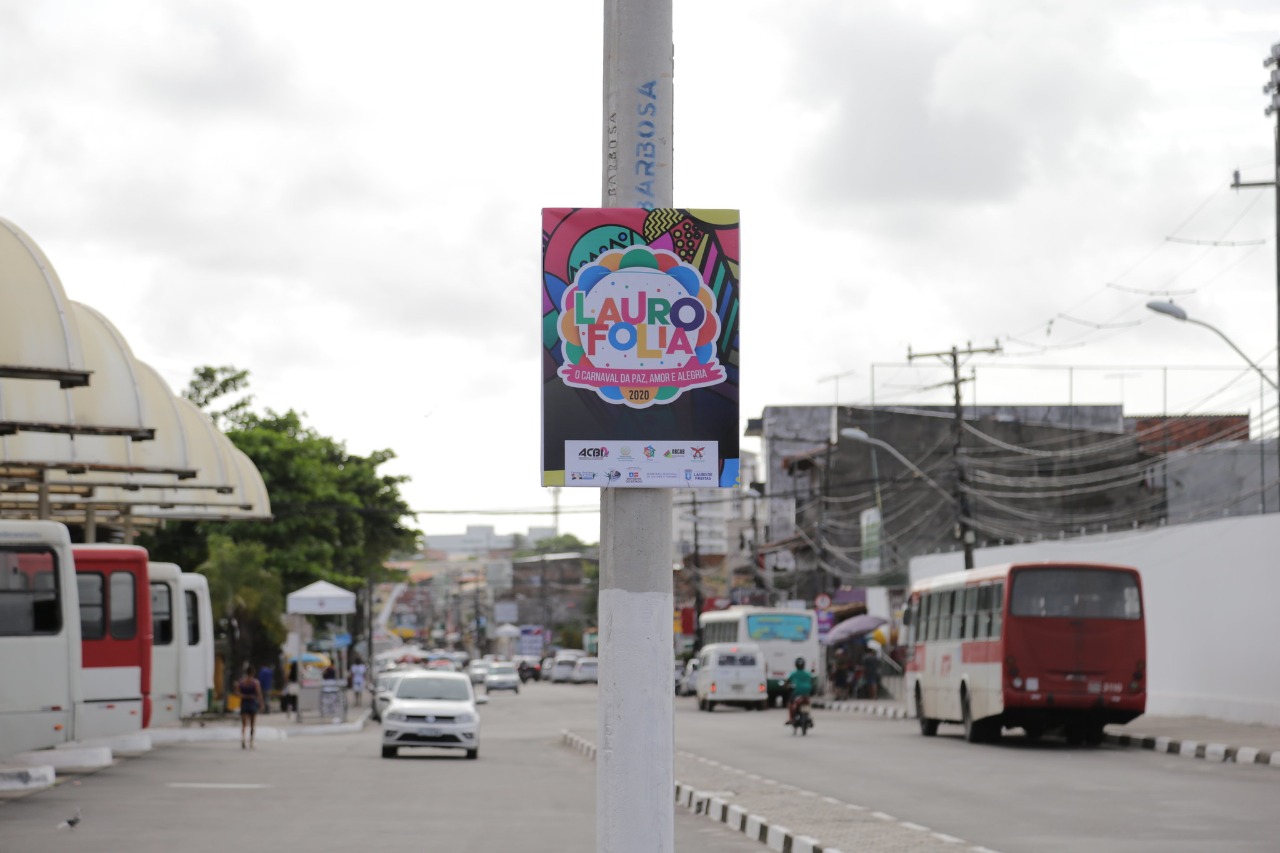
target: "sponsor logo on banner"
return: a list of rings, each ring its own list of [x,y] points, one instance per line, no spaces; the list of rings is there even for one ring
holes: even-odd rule
[[[642,477],[639,469],[629,469],[627,476],[627,483],[638,483],[642,482]]]
[[[671,448],[663,453],[664,458],[673,459],[671,458],[681,459],[685,457],[685,448]]]
[[[607,472],[606,476],[609,481],[615,481],[621,478],[622,475],[621,472],[615,469]]]
[[[607,447],[588,447],[581,450],[577,454],[579,458],[604,458],[609,456],[609,451]]]
[[[691,447],[693,460],[699,460],[703,459],[703,455],[705,451],[705,447]]]
[[[656,454],[656,449],[651,444],[643,448],[643,452],[646,459],[653,459]]]
[[[596,472],[585,472],[575,471],[571,473],[571,479],[576,480],[594,480],[596,476]]]

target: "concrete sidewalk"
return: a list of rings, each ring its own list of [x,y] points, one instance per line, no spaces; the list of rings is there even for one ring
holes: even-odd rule
[[[1144,715],[1125,725],[1110,725],[1106,727],[1105,742],[1113,745],[1152,750],[1163,753],[1207,760],[1268,765],[1280,769],[1280,727],[1255,724],[1234,723],[1201,717],[1172,717]],[[912,719],[905,703],[897,700],[860,700],[840,701],[818,698],[814,706],[832,711],[866,714],[894,719]]]

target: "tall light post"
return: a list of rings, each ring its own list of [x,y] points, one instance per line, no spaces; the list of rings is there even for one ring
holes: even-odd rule
[[[886,451],[943,496],[959,511],[962,505],[960,500],[948,490],[931,477],[889,443],[869,436],[865,431],[857,428],[842,428],[839,434],[843,437],[878,447]],[[973,569],[973,537],[970,521],[961,511],[958,515],[961,541],[963,545],[966,569]]]
[[[1275,390],[1280,393],[1280,387],[1275,380],[1271,379],[1261,367],[1251,359],[1222,331],[1209,323],[1189,317],[1185,309],[1171,302],[1157,301],[1149,301],[1146,306],[1151,310],[1178,320],[1207,328],[1219,336],[1251,367],[1257,372],[1259,376]],[[1262,511],[1266,512],[1266,487],[1265,476],[1261,483],[1263,502]],[[1262,413],[1259,412],[1259,441],[1262,442]],[[1280,454],[1280,435],[1277,435],[1277,453]],[[1280,510],[1280,501],[1276,506]]]

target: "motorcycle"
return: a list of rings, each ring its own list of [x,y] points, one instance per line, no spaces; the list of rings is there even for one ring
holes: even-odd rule
[[[793,736],[798,732],[803,736],[807,736],[808,730],[813,727],[814,723],[809,710],[810,704],[807,697],[803,697],[798,703],[794,711],[791,722]]]

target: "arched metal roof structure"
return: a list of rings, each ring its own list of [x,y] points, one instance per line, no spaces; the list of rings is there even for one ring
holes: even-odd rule
[[[6,311],[0,312],[0,377],[57,380],[63,388],[84,385],[90,381],[80,346],[79,332],[67,308],[67,300],[62,284],[49,260],[29,236],[10,221],[0,218],[0,266]]]
[[[190,401],[175,395],[152,367],[136,359],[123,335],[101,312],[68,299],[51,264],[31,238],[7,220],[0,219],[0,422],[0,514],[57,519],[73,523],[123,523],[126,528],[170,518],[229,519],[270,519],[270,503],[262,477],[250,460]]]

